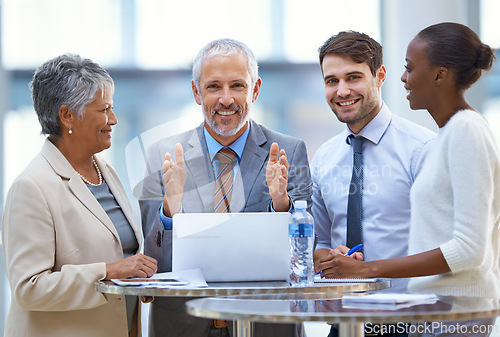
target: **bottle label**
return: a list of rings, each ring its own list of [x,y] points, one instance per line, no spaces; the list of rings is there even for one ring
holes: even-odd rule
[[[313,235],[313,228],[312,224],[290,224],[289,227],[289,235],[295,237],[312,237]]]

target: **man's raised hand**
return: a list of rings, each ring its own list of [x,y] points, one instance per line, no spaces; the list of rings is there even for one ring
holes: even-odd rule
[[[171,154],[167,152],[165,155],[162,167],[162,176],[165,192],[163,206],[164,215],[168,217],[173,217],[173,215],[179,212],[181,205],[181,201],[186,181],[186,168],[184,160],[184,153],[181,143],[176,143],[174,151],[175,161],[171,158]]]

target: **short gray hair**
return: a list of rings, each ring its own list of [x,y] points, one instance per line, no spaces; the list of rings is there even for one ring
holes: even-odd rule
[[[87,105],[93,102],[96,94],[98,90],[114,92],[114,83],[110,75],[96,63],[90,60],[74,54],[64,54],[47,61],[35,70],[32,80],[29,85],[32,93],[33,104],[42,128],[41,134],[57,135],[61,135],[59,112],[61,105],[66,105],[77,114],[78,118],[82,118]]]
[[[199,90],[199,86],[201,74],[201,67],[203,60],[209,56],[216,55],[232,55],[236,53],[241,53],[247,59],[248,65],[248,70],[251,77],[252,87],[258,81],[258,63],[253,53],[249,47],[243,43],[239,41],[231,39],[219,39],[211,42],[201,49],[195,59],[193,64],[192,73],[193,79],[198,90]]]

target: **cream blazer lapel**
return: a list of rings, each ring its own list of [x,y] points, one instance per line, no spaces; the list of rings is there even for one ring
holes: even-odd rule
[[[82,180],[67,160],[52,142],[47,139],[42,148],[41,154],[45,157],[56,173],[64,179],[68,180],[68,185],[70,190],[75,196],[94,216],[98,218],[101,223],[119,240],[119,237],[117,232],[109,217]]]

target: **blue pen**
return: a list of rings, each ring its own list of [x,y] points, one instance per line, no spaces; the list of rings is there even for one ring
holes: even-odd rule
[[[360,250],[360,249],[364,247],[364,245],[363,244],[359,244],[349,250],[344,256],[349,256]],[[314,275],[320,275],[321,273],[321,271],[319,271],[319,272]]]
[[[364,245],[363,244],[359,244],[355,246],[348,251],[344,256],[349,256],[353,254],[363,248]]]

